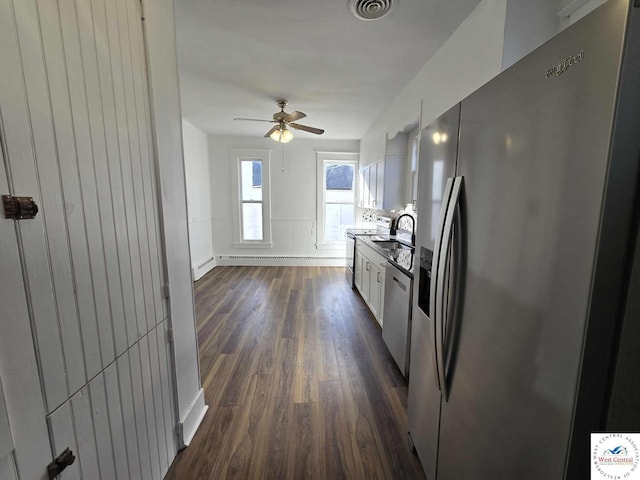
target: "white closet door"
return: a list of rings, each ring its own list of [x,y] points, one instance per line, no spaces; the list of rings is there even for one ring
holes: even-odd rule
[[[10,473],[15,479],[15,467],[12,452],[13,454],[13,443],[6,408],[3,389],[2,387],[1,374],[0,377],[0,478],[11,478]]]
[[[0,410],[0,479],[17,480],[16,463],[24,479],[37,479],[43,476],[46,466],[52,458],[45,418],[43,398],[33,345],[31,328],[22,272],[17,233],[14,220],[4,219],[4,211],[0,211],[0,306]],[[6,145],[4,138],[4,104],[0,101],[0,193],[5,194],[17,194],[9,185],[5,167]],[[6,2],[2,0],[0,4],[0,61],[6,49],[5,38]],[[5,90],[7,75],[0,75],[0,92]]]
[[[32,196],[41,210],[33,220],[0,220],[0,256],[3,274],[0,279],[0,372],[7,399],[7,420],[14,432],[13,439],[3,433],[3,417],[0,409],[0,478],[41,479],[50,460],[69,446],[78,459],[64,474],[62,478],[121,479],[162,479],[176,454],[175,413],[170,349],[167,345],[168,310],[162,295],[164,264],[161,248],[156,172],[152,143],[140,0],[0,0],[0,136],[2,143],[0,194]]]

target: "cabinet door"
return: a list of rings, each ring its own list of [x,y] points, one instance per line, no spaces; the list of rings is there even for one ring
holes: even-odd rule
[[[376,163],[375,166],[376,170],[375,189],[375,200],[374,200],[376,207],[381,209],[386,208],[385,205],[385,160]],[[392,207],[397,209],[397,204]]]
[[[369,280],[369,306],[377,321],[382,327],[383,321],[383,307],[384,285],[384,278],[385,272],[375,264],[371,264],[371,272]]]
[[[360,171],[361,182],[360,203],[361,206],[367,208],[376,208],[378,204],[376,196],[377,194],[377,177],[376,175],[377,167],[376,163],[362,168]]]
[[[373,197],[375,194],[375,184],[376,183],[372,184],[371,179],[372,174],[371,165],[364,167],[360,170],[361,180],[361,191],[360,198],[361,196],[360,204],[362,207],[369,208],[373,207]]]
[[[384,172],[382,182],[384,190],[383,193],[383,203],[380,207],[389,210],[402,208],[405,204],[405,186],[406,182],[405,178],[407,173],[407,154],[393,154],[391,155],[386,155],[384,163]]]
[[[371,267],[372,265],[368,258],[362,255],[362,277],[361,284],[362,288],[360,290],[361,293],[366,302],[369,303],[370,291],[370,287]]]
[[[386,265],[387,263],[385,259],[380,265],[379,270],[380,270],[379,281],[377,281],[377,294],[379,298],[379,311],[378,320],[380,325],[383,326],[384,314],[384,301],[385,291]]]

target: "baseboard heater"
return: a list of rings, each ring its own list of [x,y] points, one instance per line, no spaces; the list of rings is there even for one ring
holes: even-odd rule
[[[275,256],[253,255],[222,255],[217,257],[217,265],[236,266],[252,265],[269,266],[345,266],[345,257],[296,256]]]
[[[216,261],[214,257],[211,257],[192,268],[192,273],[194,281],[198,280],[216,266]]]

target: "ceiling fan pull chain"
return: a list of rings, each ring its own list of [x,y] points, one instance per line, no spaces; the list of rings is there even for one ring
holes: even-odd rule
[[[285,172],[285,145],[283,142],[282,147],[282,167],[281,165],[282,172]]]

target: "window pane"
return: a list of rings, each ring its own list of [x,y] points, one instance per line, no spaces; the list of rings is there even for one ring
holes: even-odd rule
[[[354,183],[354,165],[336,164],[327,164],[325,172],[325,182],[326,190],[352,190]]]
[[[262,207],[262,203],[242,203],[242,216],[243,236],[243,240],[263,240]]]
[[[325,201],[328,203],[354,203],[354,192],[351,190],[326,190],[325,195]]]
[[[345,229],[353,227],[354,211],[354,204],[325,204],[325,227],[324,238],[326,242],[336,241],[340,241],[344,240]]]
[[[241,160],[241,172],[242,200],[245,201],[262,201],[262,162],[259,160]]]
[[[252,186],[255,187],[262,187],[262,163],[258,161],[253,161],[252,164]]]

